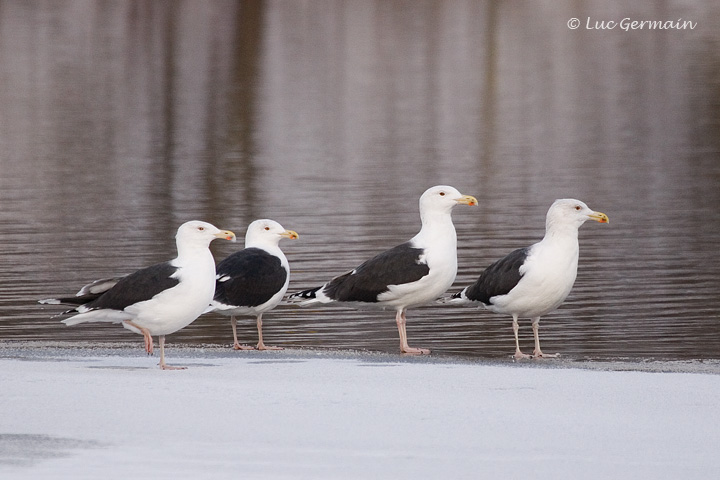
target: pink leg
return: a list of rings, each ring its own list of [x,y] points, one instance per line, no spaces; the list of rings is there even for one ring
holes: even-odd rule
[[[257,346],[257,350],[283,350],[283,348],[275,346],[267,346],[263,343],[262,326],[262,314],[257,315],[257,324],[258,336],[259,340]]]
[[[545,354],[541,351],[540,347],[539,334],[539,325],[540,317],[532,318],[532,326],[534,334],[535,344],[534,354],[534,358],[555,358],[560,356],[560,354]]]
[[[406,323],[405,310],[403,309],[397,311],[396,318],[396,325],[397,323],[400,339],[400,347],[401,353],[410,354],[430,354],[430,349],[413,348],[408,345],[406,329]]]
[[[183,370],[188,367],[178,367],[170,366],[165,363],[164,349],[165,339],[165,335],[159,335],[160,357],[160,361],[159,365],[161,369],[166,370]]]
[[[254,348],[253,347],[245,346],[241,345],[238,340],[237,335],[237,321],[235,317],[231,315],[231,323],[233,334],[234,341],[233,348],[236,350],[253,350]]]
[[[136,324],[131,321],[127,320],[123,322],[141,331],[144,338],[144,343],[145,349],[148,355],[153,355],[153,342],[149,330]]]
[[[526,354],[522,353],[519,346],[519,341],[518,334],[519,330],[518,317],[516,314],[513,314],[513,328],[515,339],[516,347],[516,351],[513,358],[518,359],[531,358],[531,356]]]

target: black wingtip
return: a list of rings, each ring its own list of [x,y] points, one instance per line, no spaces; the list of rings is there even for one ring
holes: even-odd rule
[[[98,298],[101,294],[86,294],[88,295],[79,296],[56,298],[48,298],[39,300],[38,303],[48,305],[75,305],[80,306]]]
[[[292,299],[301,299],[305,300],[314,299],[317,297],[317,292],[323,287],[318,287],[306,290],[298,292],[292,294],[287,298]]]

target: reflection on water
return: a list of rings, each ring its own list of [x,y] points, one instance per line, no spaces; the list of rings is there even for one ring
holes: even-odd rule
[[[445,182],[479,198],[480,209],[455,209],[460,269],[454,292],[471,282],[495,258],[542,238],[545,212],[556,197],[577,197],[610,216],[610,225],[587,224],[581,230],[581,258],[577,284],[565,306],[542,321],[543,350],[581,357],[717,358],[720,354],[720,268],[716,259],[720,241],[720,8],[715,2],[566,4],[527,2],[205,2],[44,2],[3,1],[0,13],[0,339],[140,341],[124,329],[110,325],[63,326],[49,316],[58,311],[35,303],[38,298],[71,292],[92,279],[125,273],[172,256],[176,226],[194,217],[243,234],[245,225],[257,217],[270,217],[301,233],[301,241],[283,244],[293,270],[290,291],[316,285],[386,248],[409,239],[418,229],[417,198],[428,186]],[[336,307],[305,309],[284,306],[266,315],[264,330],[268,344],[396,351],[398,342],[393,312],[361,311]],[[410,343],[446,353],[491,357],[513,353],[510,319],[461,306],[429,305],[408,311]],[[697,29],[681,31],[568,30],[568,18],[694,19]],[[231,343],[228,319],[207,316],[169,338],[174,343]],[[256,342],[254,320],[247,319],[238,332],[249,343]],[[521,342],[532,345],[529,322],[522,323]],[[214,245],[218,259],[239,246]]]

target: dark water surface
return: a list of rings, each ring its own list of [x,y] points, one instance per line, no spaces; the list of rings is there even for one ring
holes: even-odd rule
[[[243,236],[248,222],[267,216],[300,233],[300,240],[282,244],[293,268],[290,291],[314,286],[413,236],[419,227],[417,199],[427,187],[445,182],[479,198],[480,208],[456,207],[460,271],[451,293],[470,283],[493,259],[542,238],[545,212],[555,198],[576,197],[610,216],[610,225],[587,223],[581,230],[581,258],[577,283],[567,303],[540,323],[544,350],[572,357],[613,358],[707,359],[720,357],[720,4],[713,1],[659,2],[399,2],[389,1],[236,2],[86,1],[30,2],[21,0],[0,2],[0,340],[79,341],[142,340],[119,326],[90,324],[67,328],[51,317],[58,309],[36,304],[38,298],[71,293],[93,279],[126,273],[174,256],[174,230],[187,219],[204,219]],[[265,315],[267,344],[397,351],[398,341],[393,312],[285,306]],[[409,343],[439,353],[498,358],[514,352],[510,318],[466,307],[430,305],[408,311]],[[188,344],[232,342],[228,319],[207,315],[168,340]],[[587,30],[586,19],[619,21],[626,17],[637,20],[692,20],[697,27],[684,30]],[[248,319],[239,328],[245,342],[256,342],[254,320]],[[215,242],[213,251],[220,259],[241,246]],[[527,320],[521,326],[523,349],[532,350],[531,329]],[[568,29],[570,18],[581,19],[581,29]]]

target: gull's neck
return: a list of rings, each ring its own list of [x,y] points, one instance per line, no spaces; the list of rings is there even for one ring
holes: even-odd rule
[[[275,253],[279,251],[279,247],[280,237],[275,237],[259,235],[254,235],[250,233],[245,236],[245,248],[257,248],[271,253]]]
[[[437,240],[441,239],[447,241],[451,241],[454,246],[456,243],[456,233],[452,218],[450,211],[443,211],[434,210],[421,212],[421,230],[414,238],[414,240],[426,241]]]
[[[574,223],[570,223],[558,221],[551,218],[546,219],[546,231],[545,238],[551,241],[568,242],[578,242],[578,234],[579,226]]]
[[[214,260],[209,249],[209,244],[194,242],[185,242],[178,240],[176,243],[178,255],[175,261],[178,264],[182,264],[193,263],[197,261],[202,262],[210,261],[214,266]]]

